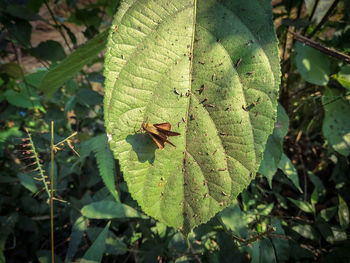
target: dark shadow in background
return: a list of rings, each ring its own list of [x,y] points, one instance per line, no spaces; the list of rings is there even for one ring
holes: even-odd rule
[[[154,162],[155,158],[155,150],[159,148],[157,146],[155,143],[149,135],[145,134],[135,134],[133,135],[128,135],[126,139],[127,142],[131,145],[133,149],[136,153],[140,162],[144,162],[148,161],[151,165]]]

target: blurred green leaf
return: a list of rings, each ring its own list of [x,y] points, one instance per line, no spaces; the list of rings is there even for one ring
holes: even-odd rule
[[[308,213],[314,213],[314,209],[311,204],[303,201],[295,200],[291,198],[288,197],[288,201],[289,200],[300,209],[305,212]]]
[[[342,97],[342,93],[340,91],[326,87],[324,95],[322,97],[322,101],[325,112],[325,114],[322,126],[322,130],[323,134],[335,151],[347,157],[350,153],[350,117],[349,119],[350,106],[349,102]]]
[[[128,248],[126,244],[119,238],[117,238],[115,234],[113,232],[109,231],[108,232],[108,233],[106,241],[106,254],[113,255],[121,255],[125,254],[128,250]]]
[[[170,251],[174,251],[174,250],[181,253],[187,253],[189,252],[189,248],[187,244],[186,240],[183,235],[179,232],[178,232],[171,238],[169,242],[168,247]]]
[[[38,191],[37,187],[35,183],[35,181],[32,176],[26,174],[20,173],[18,173],[18,180],[19,178],[21,184],[30,191],[34,194]]]
[[[22,69],[17,63],[11,62],[9,63],[8,63],[0,65],[0,72],[6,73],[7,74],[14,78],[23,78],[24,74]]]
[[[299,182],[299,178],[297,172],[297,171],[294,166],[290,159],[289,160],[288,156],[283,153],[280,161],[278,165],[278,168],[280,168],[288,178],[292,181],[294,185],[299,191],[301,193],[303,192],[300,186]]]
[[[42,80],[47,73],[48,72],[47,69],[38,69],[37,71],[31,74],[26,75],[25,78],[26,83],[36,88],[39,88],[40,85]]]
[[[313,207],[317,204],[319,196],[318,192],[318,188],[314,188],[314,189],[311,195],[310,200],[311,203]]]
[[[104,229],[103,230],[96,239],[90,247],[86,252],[80,262],[81,263],[94,263],[101,262],[103,254],[104,254],[106,245],[106,240],[108,232],[109,227],[111,222],[108,222]]]
[[[278,165],[282,157],[284,136],[287,134],[288,130],[289,123],[289,119],[282,105],[278,103],[277,112],[277,120],[274,126],[273,134],[269,136],[265,150],[263,159],[260,165],[258,172],[262,174],[267,178],[270,188],[272,188],[272,179],[278,168]]]
[[[9,33],[8,38],[12,40],[13,43],[17,44],[22,47],[25,48],[30,46],[30,42],[32,30],[32,26],[31,25],[28,21],[21,19],[17,19],[14,23],[10,23],[7,25],[7,29]]]
[[[32,109],[35,108],[39,109],[43,112],[45,112],[45,110],[41,104],[40,102],[40,98],[33,88],[27,87],[24,86],[24,82],[19,85],[20,90],[21,91],[17,92],[13,90],[6,90],[4,94],[9,103],[17,107],[22,108]]]
[[[72,228],[72,231],[70,235],[70,240],[68,248],[66,255],[65,262],[71,262],[74,256],[78,250],[79,244],[80,244],[84,234],[85,233],[83,232],[87,230],[87,226],[88,220],[82,216],[75,221],[75,222]]]
[[[93,106],[97,104],[102,102],[103,98],[100,94],[93,90],[85,88],[81,88],[78,90],[77,97],[77,102],[85,106]]]
[[[243,238],[247,238],[248,236],[248,228],[247,230],[248,223],[246,219],[244,217],[243,213],[242,213],[237,201],[235,199],[231,205],[220,212],[217,216],[225,228],[226,229],[230,230],[237,235],[238,235]]]
[[[51,251],[49,250],[38,250],[36,253],[37,258],[40,263],[49,263],[53,262],[51,256]],[[55,254],[54,257],[54,262],[56,263],[60,263],[62,262],[60,258]]]
[[[334,238],[333,236],[333,232],[331,228],[331,224],[330,224],[327,222],[321,217],[317,217],[316,221],[316,225],[318,229],[321,234],[325,239],[325,240],[329,240],[330,238]]]
[[[330,63],[328,57],[324,54],[310,47],[306,46],[299,42],[296,42],[294,46],[295,52],[297,53],[295,58],[296,62],[297,69],[305,81],[318,85],[322,85],[323,86],[327,84],[329,79],[330,71]]]
[[[338,207],[334,206],[332,207],[331,207],[324,209],[320,211],[320,216],[327,222],[331,220],[336,213],[337,212],[337,208]]]
[[[349,90],[350,90],[350,66],[349,64],[342,66],[340,70],[334,77],[341,85]]]
[[[290,257],[289,256],[289,248],[290,246],[288,240],[287,240],[282,237],[286,236],[285,232],[282,226],[281,221],[277,217],[273,217],[271,223],[271,224],[275,229],[276,230],[272,233],[281,237],[276,237],[272,236],[271,240],[275,249],[275,253],[277,258],[277,262],[283,262],[287,261]]]
[[[77,49],[71,54],[67,57],[56,67],[48,72],[45,76],[41,83],[40,88],[45,94],[49,100],[57,90],[67,81],[73,77],[86,65],[95,59],[98,54],[105,48],[105,43],[107,36],[107,31],[104,31],[93,38]]]
[[[101,201],[99,202],[95,202],[88,205],[84,206],[81,210],[82,215],[92,219],[102,219],[125,218],[147,218],[131,207],[117,202],[109,201]]]
[[[260,240],[259,243],[260,254],[260,258],[259,262],[269,263],[269,262],[273,263],[277,262],[276,259],[275,255],[275,251],[273,245],[269,239],[263,238],[265,239]]]
[[[20,5],[14,4],[12,5],[8,5],[6,9],[6,12],[10,14],[15,17],[16,17],[30,21],[40,20],[45,21],[40,15],[23,5]]]
[[[320,237],[317,231],[310,225],[304,224],[306,225],[297,224],[299,225],[293,225],[291,229],[293,230],[303,237],[312,240],[319,240]]]
[[[272,202],[273,203],[265,204],[261,204],[257,206],[257,210],[259,211],[259,214],[264,215],[270,215],[274,207],[274,203]]]
[[[308,176],[310,180],[313,184],[315,187],[316,190],[317,188],[318,197],[323,198],[326,194],[326,189],[321,179],[320,178],[309,171],[308,172]]]
[[[41,60],[52,61],[59,61],[63,60],[66,56],[65,52],[63,48],[59,42],[51,40],[49,40],[44,42],[40,42],[38,46],[34,48],[30,49],[30,53],[37,58]]]
[[[21,137],[23,132],[19,131],[19,127],[13,127],[3,131],[0,131],[0,143],[4,143],[5,141],[11,137]]]
[[[333,235],[327,237],[326,241],[332,244],[337,243],[339,243],[348,240],[348,236],[345,230],[342,229],[334,226],[331,226],[331,228]]]
[[[347,229],[349,225],[349,209],[346,203],[343,198],[339,195],[338,196],[339,203],[338,208],[338,214],[340,225],[343,230]]]

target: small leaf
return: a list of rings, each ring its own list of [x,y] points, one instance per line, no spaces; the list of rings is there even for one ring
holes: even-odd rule
[[[320,216],[327,222],[329,222],[333,217],[336,213],[337,212],[337,208],[338,207],[335,206],[331,207],[324,209],[320,211]]]
[[[272,188],[272,179],[278,168],[278,165],[282,157],[283,151],[283,146],[284,136],[288,133],[289,120],[288,116],[285,111],[282,105],[278,104],[277,111],[277,121],[275,124],[273,134],[269,136],[264,154],[263,159],[259,168],[259,173],[263,174],[267,178],[270,188]]]
[[[319,195],[318,193],[318,189],[316,188],[315,187],[311,195],[310,201],[313,207],[317,204]]]
[[[317,188],[318,195],[320,198],[324,197],[326,194],[326,189],[323,184],[322,180],[320,178],[309,171],[308,172],[308,176],[310,180],[313,184],[315,187],[316,190]]]
[[[308,213],[314,213],[314,209],[311,204],[308,203],[303,201],[295,200],[291,198],[288,198],[288,200],[289,200],[300,209],[305,212]]]
[[[288,156],[283,153],[282,156],[282,157],[278,165],[278,166],[284,173],[293,183],[298,190],[302,193],[303,192],[300,186],[299,182],[299,178],[297,172],[297,171],[294,166],[290,159],[289,160]]]
[[[264,215],[270,215],[274,207],[274,203],[273,202],[266,205],[267,204],[259,204],[257,207],[258,212],[259,210],[259,214]]]
[[[339,195],[338,194],[339,203],[338,210],[338,214],[340,225],[343,230],[347,229],[349,225],[349,209],[346,203],[343,198]]]
[[[81,210],[82,215],[92,219],[103,219],[124,218],[146,218],[137,211],[131,207],[124,204],[119,203],[111,201],[101,201],[99,202],[95,202],[88,205],[84,206]]]
[[[95,59],[98,54],[105,48],[105,41],[108,32],[104,31],[90,40],[80,47],[67,57],[57,66],[49,71],[45,76],[39,88],[45,93],[47,99],[50,99],[60,86],[73,77],[86,65]]]
[[[349,90],[350,90],[350,65],[348,64],[346,65],[344,65],[341,69],[334,77],[341,85]]]
[[[350,117],[349,119],[350,106],[349,102],[343,98],[341,92],[335,89],[331,89],[326,86],[325,92],[322,98],[322,102],[324,106],[325,114],[322,126],[322,130],[323,134],[327,139],[329,144],[333,147],[335,151],[347,157],[350,153]]]
[[[296,53],[296,66],[298,71],[301,75],[305,81],[318,85],[323,85],[323,86],[327,84],[329,80],[330,70],[330,64],[329,60],[326,55],[318,51],[313,48],[306,46],[299,42],[295,43],[294,48]]]
[[[38,191],[37,187],[36,186],[35,181],[32,176],[30,176],[26,174],[20,173],[18,173],[17,177],[18,177],[22,185],[34,194]]]
[[[65,58],[66,56],[64,50],[59,42],[51,40],[49,40],[44,42],[40,42],[40,43],[37,47],[30,49],[30,53],[37,58],[42,60],[55,61],[53,62],[59,61]]]
[[[86,263],[101,262],[104,251],[105,252],[107,233],[108,235],[108,230],[110,225],[109,221],[106,226],[96,239],[88,250],[84,255],[80,262],[82,263]]]

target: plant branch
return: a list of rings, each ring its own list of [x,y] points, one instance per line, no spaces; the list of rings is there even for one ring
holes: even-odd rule
[[[339,51],[332,49],[321,44],[317,42],[305,37],[291,31],[289,31],[294,37],[294,39],[306,45],[316,49],[323,53],[338,59],[348,64],[350,63],[350,56]]]
[[[56,147],[70,139],[72,137],[78,134],[76,133],[78,132],[75,132],[63,140],[59,142],[58,143],[53,145],[55,147]]]

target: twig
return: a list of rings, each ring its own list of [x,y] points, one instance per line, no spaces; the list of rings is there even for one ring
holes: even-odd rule
[[[318,5],[319,1],[320,0],[316,0],[314,3],[311,14],[310,15],[308,19],[309,23],[311,21],[314,15]],[[308,25],[304,28],[303,33],[303,35],[305,35],[309,27],[309,25]]]
[[[350,63],[350,56],[339,51],[332,49],[321,44],[317,42],[305,37],[291,31],[288,31],[293,35],[296,40],[304,44],[314,48],[328,55],[338,59],[348,64]]]
[[[333,11],[334,9],[337,5],[339,1],[340,0],[335,0],[324,16],[320,22],[315,28],[309,35],[309,36],[307,37],[312,38],[315,34],[323,25],[327,20],[329,16]]]

